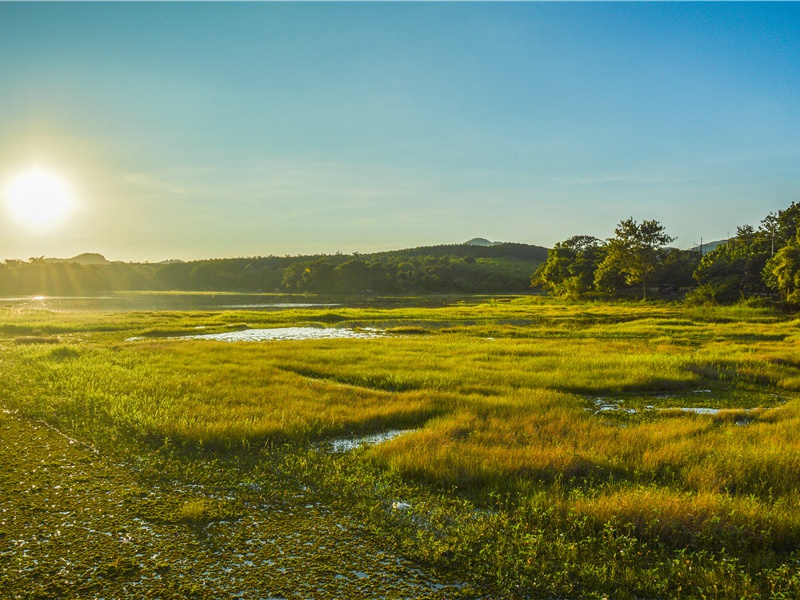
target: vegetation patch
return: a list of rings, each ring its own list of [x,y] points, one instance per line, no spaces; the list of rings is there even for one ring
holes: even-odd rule
[[[58,344],[61,340],[55,336],[47,336],[37,335],[35,336],[25,336],[15,337],[13,341],[18,345],[47,344]]]
[[[74,581],[96,581],[106,595],[123,595],[146,579],[154,595],[199,594],[210,588],[228,595],[226,567],[239,574],[244,589],[264,594],[357,595],[368,584],[390,581],[399,596],[423,597],[436,591],[386,563],[347,571],[334,569],[363,543],[431,569],[448,580],[447,597],[792,597],[799,594],[800,524],[796,515],[800,494],[800,411],[797,319],[761,308],[628,304],[564,303],[540,298],[514,299],[438,308],[338,308],[336,313],[364,327],[428,328],[428,323],[450,323],[432,335],[397,335],[368,339],[289,340],[253,343],[219,343],[158,338],[125,343],[136,332],[159,328],[189,330],[243,323],[238,312],[106,314],[2,312],[3,323],[43,331],[73,329],[55,345],[1,343],[0,398],[6,410],[3,451],[8,473],[3,489],[19,517],[0,517],[0,546],[13,560],[1,574],[15,592],[39,580],[38,594],[81,595]],[[66,500],[78,493],[106,531],[88,564],[60,578],[27,561],[18,540],[29,540],[21,524],[38,518],[37,535],[53,538],[54,555],[72,560],[73,546],[54,542],[82,509]],[[317,321],[330,310],[305,308],[248,314],[251,327],[276,327]],[[199,590],[179,556],[190,556],[214,576]],[[334,452],[329,441],[373,435],[381,443]],[[344,521],[359,532],[343,546],[315,548],[321,539],[334,539]],[[270,550],[274,530],[292,543],[291,553]],[[161,549],[157,552],[127,550],[125,539]],[[321,581],[324,593],[303,586],[301,579]],[[293,577],[276,576],[277,555]],[[377,434],[414,427],[400,436]]]

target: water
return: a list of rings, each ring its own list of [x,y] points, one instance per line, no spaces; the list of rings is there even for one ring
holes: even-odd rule
[[[175,339],[200,339],[231,342],[250,342],[274,340],[350,339],[367,339],[380,337],[384,334],[378,330],[372,329],[326,328],[314,327],[284,327],[282,328],[252,329],[208,334],[185,335]]]
[[[644,411],[665,411],[678,410],[685,412],[703,415],[715,415],[724,410],[740,410],[732,407],[720,408],[703,406],[687,407],[661,406],[648,405],[644,407]],[[624,401],[620,399],[609,399],[600,397],[593,400],[595,406],[594,413],[597,414],[605,412],[623,412],[631,414],[636,414],[638,410],[631,408],[625,408],[621,405]],[[693,393],[710,393],[710,390],[697,390]],[[668,395],[656,396],[661,399],[668,399],[672,397]],[[748,412],[753,409],[742,409]]]
[[[328,301],[312,302],[307,296],[291,295],[238,294],[172,293],[113,293],[113,294],[93,296],[37,296],[0,298],[0,308],[42,309],[61,311],[124,311],[193,310],[281,310],[297,308],[326,308],[342,306],[341,302]]]
[[[333,452],[340,453],[353,450],[365,445],[374,445],[385,442],[407,433],[414,431],[413,429],[398,429],[396,430],[391,430],[381,433],[369,435],[357,438],[342,438],[333,440],[330,442]]]
[[[321,297],[295,294],[199,293],[120,292],[91,296],[21,296],[0,298],[0,308],[39,309],[62,311],[124,311],[197,310],[282,310],[288,309],[349,307],[358,308],[432,307],[442,307],[462,303],[476,304],[486,299],[478,296],[439,296],[391,297],[369,296]]]
[[[689,412],[697,414],[710,415],[714,415],[718,413],[723,409],[718,408],[706,407],[680,407],[680,410],[684,412]],[[669,410],[668,408],[664,410]]]

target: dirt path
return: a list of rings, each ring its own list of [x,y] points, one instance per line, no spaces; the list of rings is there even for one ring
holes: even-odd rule
[[[175,517],[174,506],[181,506],[194,490],[141,483],[132,473],[42,424],[31,423],[0,409],[0,598],[247,598],[466,598],[478,596],[467,587],[448,583],[381,548],[346,517],[316,504],[274,505],[255,503],[232,496],[219,499],[218,506],[231,507],[230,515],[201,521]]]

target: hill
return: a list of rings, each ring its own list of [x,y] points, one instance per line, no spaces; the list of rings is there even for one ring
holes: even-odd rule
[[[57,263],[70,263],[86,265],[103,265],[112,264],[104,256],[98,253],[83,253],[74,257],[65,259],[55,258],[45,258],[43,262],[56,264]]]
[[[468,243],[460,244],[428,246],[368,254],[362,256],[378,259],[395,256],[406,256],[411,257],[430,256],[434,257],[451,256],[466,258],[490,258],[529,261],[537,264],[546,261],[548,249],[544,247],[519,243],[504,243],[490,242],[490,245],[474,244]]]
[[[146,263],[110,262],[97,253],[85,253],[69,259],[38,259],[0,263],[0,294],[78,295],[119,291],[154,290],[200,291],[277,292],[333,294],[502,293],[520,293],[529,290],[531,275],[546,258],[548,249],[538,246],[514,243],[491,243],[491,245],[459,244],[419,247],[371,254],[251,257]]]
[[[474,238],[464,243],[465,245],[486,246],[491,246],[501,244],[501,242],[492,242],[487,239],[483,238]]]
[[[719,240],[715,241],[707,242],[702,244],[702,247],[699,245],[694,246],[690,249],[693,251],[699,251],[702,249],[702,253],[706,254],[717,248],[720,244],[724,244],[729,240]]]

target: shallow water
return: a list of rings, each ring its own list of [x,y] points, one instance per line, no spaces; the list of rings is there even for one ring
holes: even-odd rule
[[[310,302],[306,297],[285,295],[229,294],[179,293],[129,293],[121,292],[104,295],[90,296],[42,296],[0,297],[0,307],[9,308],[42,309],[64,311],[102,311],[205,310],[281,310],[299,308],[329,308],[342,306],[341,302],[324,300],[319,302]]]
[[[340,453],[353,450],[363,446],[367,446],[379,444],[388,441],[397,437],[415,431],[412,429],[398,429],[386,431],[382,433],[374,434],[357,438],[341,438],[330,441],[333,452]]]
[[[173,339],[201,339],[231,342],[245,341],[249,342],[275,340],[305,340],[328,339],[368,339],[380,337],[384,334],[376,329],[362,329],[307,327],[284,327],[281,328],[251,329],[218,333],[189,335]]]
[[[282,310],[304,308],[330,308],[342,306],[356,308],[437,307],[447,306],[459,303],[479,303],[483,299],[478,296],[430,296],[398,297],[362,296],[336,296],[324,297],[284,294],[212,293],[181,293],[117,292],[93,296],[30,296],[0,297],[0,308],[41,309],[63,311],[113,311],[208,310]]]
[[[689,412],[697,414],[709,415],[713,415],[719,413],[722,409],[718,408],[706,407],[681,407],[678,409],[684,412]],[[667,408],[666,410],[672,410]]]
[[[626,409],[619,405],[624,401],[620,400],[610,400],[606,398],[594,398],[595,413],[620,411],[632,414],[637,413],[636,409]]]
[[[646,405],[641,412],[650,412],[657,411],[659,412],[677,410],[702,415],[714,415],[724,410],[739,410],[738,408],[732,407],[721,408],[709,407],[688,407],[662,406]],[[621,404],[625,401],[620,399],[596,398],[593,401],[595,408],[593,412],[596,414],[607,412],[623,412],[631,414],[636,414],[639,410],[632,408],[626,408]],[[673,397],[669,395],[656,396],[660,399],[668,399]],[[710,393],[710,390],[698,390],[693,393]],[[748,412],[753,409],[741,409]]]

